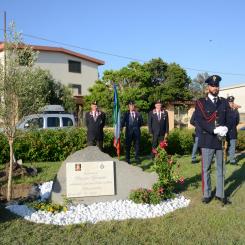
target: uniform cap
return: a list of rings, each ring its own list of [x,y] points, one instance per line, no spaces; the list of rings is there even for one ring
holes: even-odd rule
[[[234,98],[235,100],[234,96],[228,96],[227,98],[228,102],[234,102]]]
[[[220,82],[222,78],[220,76],[216,75],[211,75],[213,76],[208,77],[205,82],[206,83],[210,86],[217,87],[219,87],[219,82]]]

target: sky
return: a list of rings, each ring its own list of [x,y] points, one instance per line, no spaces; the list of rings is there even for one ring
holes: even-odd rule
[[[122,0],[68,0],[43,0],[39,1],[29,0],[0,0],[0,40],[3,40],[4,10],[7,14],[7,24],[14,20],[17,32],[22,32],[24,42],[36,45],[56,46],[65,48],[103,60],[106,64],[98,69],[101,77],[104,70],[117,70],[128,65],[131,61],[147,62],[154,58],[161,58],[168,63],[176,63],[186,70],[188,75],[193,79],[200,73],[219,74],[222,78],[221,87],[227,87],[245,83],[245,71],[244,67],[245,53],[245,0],[239,0],[228,1],[222,0]]]

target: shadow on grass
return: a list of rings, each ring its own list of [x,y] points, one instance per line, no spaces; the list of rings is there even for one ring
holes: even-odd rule
[[[175,188],[175,191],[180,192],[181,192],[185,191],[191,187],[192,188],[196,189],[200,187],[201,183],[201,178],[202,180],[201,174],[197,174],[197,175],[187,178],[185,178],[184,183],[184,184],[180,185],[182,184],[177,184]]]
[[[245,163],[243,163],[241,167],[232,173],[225,181],[225,186],[228,186],[225,191],[227,196],[234,196],[235,194],[240,188],[245,181]]]
[[[0,203],[0,224],[3,223],[8,222],[10,221],[18,218],[18,216],[17,216],[6,209],[5,208],[4,204],[2,203]]]
[[[237,163],[238,162],[242,160],[245,159],[245,152],[241,153],[236,156]]]

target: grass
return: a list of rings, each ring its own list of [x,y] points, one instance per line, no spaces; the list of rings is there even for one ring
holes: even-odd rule
[[[179,190],[185,196],[191,199],[191,203],[189,207],[181,209],[162,217],[142,220],[135,219],[124,221],[101,222],[95,225],[91,224],[72,225],[63,227],[51,225],[37,224],[28,222],[4,209],[4,205],[0,205],[0,244],[106,244],[200,244],[245,244],[245,188],[243,184],[245,179],[245,165],[244,156],[239,160],[239,166],[227,165],[226,182],[226,192],[230,197],[233,204],[223,207],[216,200],[212,200],[209,204],[205,205],[201,203],[201,168],[200,163],[196,164],[191,164],[190,156],[184,156],[178,159],[181,165],[181,171],[185,178],[185,184]],[[42,177],[36,177],[38,181],[42,180],[47,181],[51,179],[61,163],[39,163],[35,166],[41,168]],[[152,163],[149,158],[145,158],[142,162],[142,167],[148,170]],[[215,170],[213,165],[212,172],[212,185],[214,190],[215,180]]]
[[[13,183],[16,184],[27,183],[31,184],[36,183],[42,183],[48,181],[53,180],[61,164],[61,162],[40,162],[36,163],[25,163],[24,165],[28,167],[33,167],[37,168],[38,172],[38,175],[31,177],[26,176],[22,177],[13,177]],[[0,172],[4,167],[4,165],[0,165]]]

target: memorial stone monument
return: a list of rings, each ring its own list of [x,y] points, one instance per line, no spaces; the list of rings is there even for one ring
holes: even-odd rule
[[[78,203],[89,204],[97,202],[103,202],[117,200],[123,200],[128,199],[131,190],[139,188],[151,188],[154,182],[156,182],[158,177],[156,173],[149,173],[145,172],[139,167],[130,165],[124,161],[120,161],[111,157],[107,154],[100,151],[98,147],[94,146],[89,146],[84,149],[78,151],[68,157],[62,164],[54,181],[50,197],[52,202],[62,205],[67,198],[71,199],[74,204]]]

